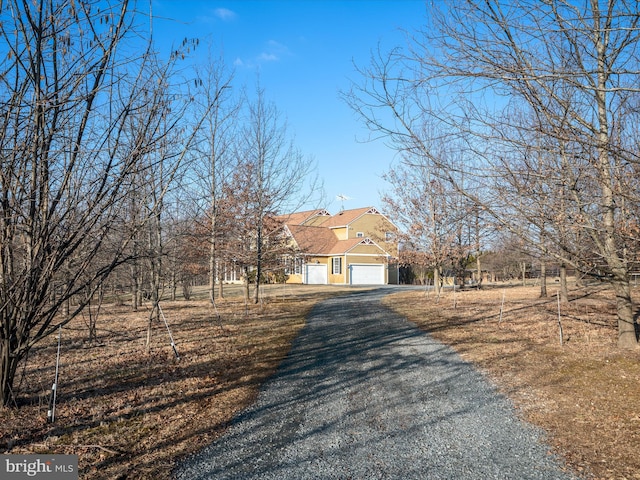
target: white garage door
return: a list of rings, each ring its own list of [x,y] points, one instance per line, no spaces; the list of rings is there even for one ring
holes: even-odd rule
[[[324,264],[307,264],[305,267],[305,284],[328,284],[327,271],[327,266]]]
[[[384,270],[384,265],[350,265],[350,283],[354,285],[381,285],[385,283]]]

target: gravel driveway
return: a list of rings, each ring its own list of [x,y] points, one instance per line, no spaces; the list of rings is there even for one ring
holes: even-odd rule
[[[487,380],[451,350],[380,304],[380,299],[391,290],[382,288],[373,291],[357,292],[322,302],[313,309],[305,327],[276,375],[263,388],[256,403],[237,418],[225,436],[179,465],[174,473],[176,479],[296,479],[577,479],[564,471],[559,460],[549,454],[541,432],[517,418],[509,401],[499,395]]]

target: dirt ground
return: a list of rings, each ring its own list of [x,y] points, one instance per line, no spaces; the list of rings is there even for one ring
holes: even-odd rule
[[[524,418],[547,431],[549,441],[576,471],[588,478],[605,479],[640,479],[640,350],[618,350],[613,292],[602,287],[576,288],[570,291],[570,303],[558,305],[557,292],[550,288],[548,298],[539,299],[540,287],[501,287],[445,293],[438,299],[433,293],[409,292],[387,297],[387,304],[399,311],[443,342],[453,346],[465,359],[474,363],[494,381],[505,395],[512,399]]]
[[[304,323],[304,317],[315,302],[346,289],[267,286],[262,304],[246,305],[231,287],[215,309],[202,296],[193,300],[161,303],[180,358],[175,357],[164,322],[154,324],[150,353],[144,352],[149,309],[133,312],[125,305],[107,305],[98,320],[98,342],[88,343],[86,319],[79,317],[62,330],[59,387],[55,423],[47,423],[47,407],[55,370],[57,338],[53,335],[34,349],[15,383],[19,408],[0,408],[0,453],[50,453],[79,455],[81,479],[133,478],[144,479],[169,479],[174,461],[200,449],[222,433],[233,415],[254,400],[261,383],[273,373]],[[572,290],[570,304],[560,306],[563,342],[560,346],[557,297],[539,299],[537,287],[502,286],[444,294],[440,298],[419,291],[398,293],[388,297],[387,303],[460,352],[462,356],[478,365],[518,407],[524,417],[548,431],[550,444],[578,471],[588,477],[600,479],[640,479],[640,351],[619,351],[616,346],[615,314],[611,292],[598,288]]]

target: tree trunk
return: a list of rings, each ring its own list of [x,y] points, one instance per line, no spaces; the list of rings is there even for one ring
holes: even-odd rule
[[[255,305],[259,303],[260,288],[260,284],[262,272],[262,249],[263,245],[262,230],[262,226],[263,225],[259,224],[257,230],[256,246],[257,250],[256,257],[256,276],[255,283],[254,300]],[[262,218],[258,221],[261,222]]]
[[[13,399],[12,388],[19,361],[18,357],[12,354],[11,343],[9,339],[2,339],[0,345],[0,405],[8,407]]]
[[[209,299],[212,304],[216,303],[215,302],[215,293],[216,279],[217,275],[216,273],[217,269],[216,260],[216,247],[215,243],[216,235],[216,227],[215,214],[212,214],[210,235],[209,258],[209,269],[208,273],[209,293]],[[216,193],[212,191],[212,197]]]
[[[224,293],[222,273],[223,273],[221,268],[217,268],[216,271],[216,276],[218,283],[218,296],[220,299],[224,298]]]
[[[171,270],[171,299],[172,301],[176,301],[177,295],[177,280],[176,267],[175,262],[173,262],[174,264],[172,269]]]
[[[567,277],[566,272],[566,265],[562,264],[560,266],[560,287],[561,301],[564,303],[568,303],[569,299],[568,294]]]
[[[70,314],[71,306],[70,302],[70,298],[67,298],[63,304],[62,307],[61,311],[62,315],[64,318],[68,318]],[[65,289],[68,288],[65,284]]]
[[[441,292],[441,286],[440,271],[439,267],[435,267],[433,271],[434,283],[434,291],[437,296],[439,296]]]
[[[150,353],[150,347],[152,327],[154,317],[159,320],[160,318],[159,306],[161,285],[162,263],[162,247],[161,209],[160,208],[152,214],[150,220],[148,238],[148,253],[150,257],[148,266],[150,271],[150,295],[152,303],[152,309],[149,316],[146,344],[146,353]]]
[[[542,260],[540,266],[540,298],[544,298],[548,297],[547,286],[546,261]]]
[[[146,338],[145,347],[145,353],[149,354],[151,350],[150,344],[151,342],[151,337],[154,317],[158,317],[156,313],[158,310],[158,303],[154,301],[152,309],[149,315],[148,322]]]
[[[628,278],[615,277],[613,281],[613,287],[616,298],[618,329],[618,346],[621,348],[632,348],[638,345],[636,330],[636,324],[634,316],[634,312],[633,303],[631,299],[630,286]]]
[[[132,282],[131,286],[132,310],[137,311],[140,304],[140,286],[139,269],[137,264],[138,260],[134,258],[133,264],[131,267],[131,272]]]
[[[479,207],[477,204],[474,206],[475,218],[475,231],[476,243],[475,247],[476,253],[476,266],[478,278],[477,281],[477,288],[480,289],[482,285],[483,278],[482,275],[481,262],[480,255],[481,257],[480,240],[480,222]]]
[[[595,91],[595,98],[598,111],[598,123],[599,131],[597,136],[598,168],[599,176],[598,180],[602,195],[601,202],[603,210],[604,244],[604,256],[612,274],[612,285],[616,298],[618,325],[618,347],[627,348],[637,345],[633,307],[633,303],[631,299],[627,262],[620,256],[616,234],[619,233],[616,216],[616,212],[619,207],[616,201],[615,186],[616,180],[611,173],[612,157],[610,137],[611,131],[609,120],[609,90],[608,79],[612,76],[607,64],[607,46],[599,34],[596,38],[597,78],[597,87]]]
[[[245,304],[248,303],[250,297],[249,282],[248,267],[244,265],[243,270],[242,278],[243,280],[243,284],[244,298]]]

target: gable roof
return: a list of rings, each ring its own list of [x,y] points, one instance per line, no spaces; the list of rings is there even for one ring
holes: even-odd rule
[[[344,210],[321,223],[321,227],[336,228],[345,227],[360,217],[365,214],[373,214],[382,215],[379,211],[373,207],[365,207],[361,208],[348,210]]]
[[[334,233],[329,229],[323,227],[299,225],[286,225],[299,249],[303,252],[309,254],[327,254],[331,251],[338,240]]]
[[[360,237],[358,238],[354,238],[343,240],[339,240],[332,248],[327,254],[334,255],[338,255],[347,253],[354,248],[359,245],[363,244],[368,245],[372,245],[376,247],[384,254],[387,254],[383,249],[369,238],[364,238]]]
[[[291,226],[292,225],[304,225],[308,222],[315,217],[322,216],[331,217],[330,213],[324,209],[315,209],[306,211],[277,216],[276,219],[284,224]]]
[[[321,226],[287,225],[287,228],[301,252],[310,255],[339,255],[347,253],[355,247],[361,244],[376,246],[381,252],[386,255],[386,251],[370,239],[361,237],[342,240],[339,240],[331,229]]]

